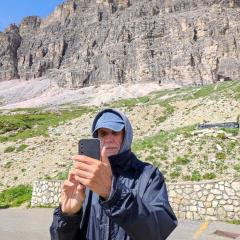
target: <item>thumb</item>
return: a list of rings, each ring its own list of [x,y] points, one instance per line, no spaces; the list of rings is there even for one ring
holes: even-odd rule
[[[102,149],[101,154],[101,161],[105,163],[109,164],[109,160],[107,156],[106,148],[105,145]]]

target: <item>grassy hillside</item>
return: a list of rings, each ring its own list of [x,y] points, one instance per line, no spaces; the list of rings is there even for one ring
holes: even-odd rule
[[[197,124],[204,121],[214,123],[236,121],[240,112],[240,81],[234,81],[195,87],[190,87],[154,92],[147,96],[131,99],[125,99],[107,104],[101,107],[62,106],[58,110],[38,109],[17,109],[13,111],[2,111],[0,115],[0,190],[20,184],[31,184],[34,179],[62,179],[66,177],[66,173],[72,164],[71,156],[77,152],[77,143],[80,138],[91,136],[89,131],[93,117],[102,107],[114,107],[122,110],[128,115],[133,125],[134,135],[133,150],[139,158],[152,163],[160,169],[168,182],[192,180],[197,181],[204,179],[231,178],[240,176],[240,139],[238,129],[215,129],[197,130]]]

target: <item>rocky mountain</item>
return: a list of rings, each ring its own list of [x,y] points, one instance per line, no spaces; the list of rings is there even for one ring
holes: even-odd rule
[[[203,84],[226,80],[238,79],[240,75],[240,28],[239,24],[240,10],[240,0],[234,0],[86,0],[69,0],[57,7],[51,15],[44,19],[34,16],[26,17],[19,26],[13,25],[9,26],[4,32],[0,32],[0,81],[19,78],[27,80],[44,76],[56,80],[59,86],[73,88],[106,83],[115,83],[119,84],[152,81],[159,83],[192,84]]]

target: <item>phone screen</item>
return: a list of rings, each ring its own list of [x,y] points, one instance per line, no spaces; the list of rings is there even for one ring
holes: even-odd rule
[[[78,147],[78,151],[80,155],[84,155],[92,158],[100,160],[100,140],[96,138],[91,138],[93,139],[81,139],[79,142]]]

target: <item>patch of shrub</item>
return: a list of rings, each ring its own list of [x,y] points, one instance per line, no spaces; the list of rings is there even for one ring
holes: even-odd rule
[[[4,168],[8,168],[7,169],[11,167],[13,163],[9,161],[4,165]]]
[[[225,133],[218,133],[217,135],[217,139],[218,138],[222,140],[226,139],[226,137]]]
[[[13,115],[0,115],[0,142],[10,141],[14,141],[18,139],[24,139],[36,136],[41,136],[39,135],[47,136],[48,127],[52,126],[53,127],[63,123],[68,120],[79,117],[84,113],[93,112],[96,110],[93,108],[80,107],[82,108],[75,109],[71,111],[69,110],[62,110],[58,112],[52,112],[30,111],[24,114],[17,113]],[[7,135],[2,136],[6,133]]]
[[[184,175],[183,177],[182,175],[182,179],[185,181],[190,181],[191,180],[191,176],[189,175]]]
[[[28,147],[29,146],[25,144],[21,144],[17,149],[16,151],[18,152],[22,151]]]
[[[32,194],[32,186],[28,185],[18,185],[20,186],[13,187],[3,191],[3,192],[0,193],[0,206],[18,207],[19,206],[25,202],[30,202]]]
[[[200,172],[198,170],[194,170],[192,173],[191,178],[192,181],[200,181],[202,178]]]
[[[178,156],[176,159],[175,163],[176,161],[176,165],[177,164],[185,165],[189,163],[191,161],[189,160],[187,155],[185,155],[182,157]]]
[[[164,161],[168,159],[169,158],[165,155],[161,155],[160,158],[160,160]]]
[[[170,177],[172,178],[176,178],[180,176],[180,172],[178,171],[172,171],[174,172],[170,172]]]
[[[221,160],[225,160],[226,158],[226,154],[223,152],[217,152],[215,156],[216,156],[216,159]]]
[[[240,173],[240,163],[235,165],[234,164],[234,169],[238,172]]]
[[[227,153],[229,154],[234,150],[237,145],[237,143],[235,142],[229,142],[226,147],[227,149]]]
[[[214,173],[206,173],[202,176],[204,180],[208,180],[215,179],[216,178],[216,174]]]
[[[228,223],[233,224],[235,224],[240,225],[240,220],[231,220],[229,221],[228,222]]]
[[[4,151],[4,153],[9,153],[15,151],[15,147],[14,146],[11,146],[7,147]]]
[[[171,178],[176,178],[180,176],[181,174],[181,170],[183,169],[179,166],[178,166],[176,167],[175,167],[174,171],[170,172],[170,174],[169,174]]]

